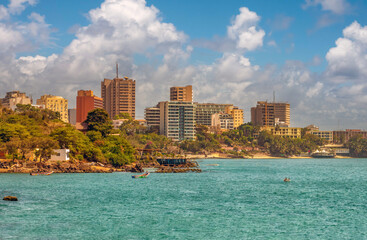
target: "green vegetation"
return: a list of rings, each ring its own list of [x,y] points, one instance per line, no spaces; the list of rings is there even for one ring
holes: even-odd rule
[[[355,136],[349,140],[346,145],[349,148],[351,156],[356,157],[367,157],[367,139],[362,138],[362,136]]]
[[[59,113],[40,109],[27,105],[19,105],[15,112],[2,108],[0,112],[0,149],[5,150],[9,158],[23,160],[36,158],[41,161],[49,159],[54,149],[63,148],[70,148],[70,157],[75,160],[82,160],[112,164],[114,166],[120,166],[144,159],[149,162],[153,157],[183,155],[190,153],[198,154],[225,153],[234,156],[243,156],[250,155],[257,151],[267,152],[272,155],[281,156],[297,155],[303,152],[312,152],[325,143],[322,139],[303,131],[301,139],[294,139],[274,136],[265,131],[260,132],[258,126],[254,126],[250,123],[244,124],[237,129],[220,133],[213,133],[209,131],[208,127],[199,125],[196,129],[197,135],[197,141],[186,140],[178,143],[156,133],[155,129],[147,129],[134,120],[127,114],[120,114],[114,118],[123,120],[119,130],[113,130],[112,123],[104,109],[95,109],[89,113],[85,122],[88,130],[84,133],[77,130],[72,126],[61,121]],[[366,154],[366,140],[356,139],[349,143],[355,155]]]

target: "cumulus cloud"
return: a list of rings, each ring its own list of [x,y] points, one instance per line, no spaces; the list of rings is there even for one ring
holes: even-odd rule
[[[336,14],[344,14],[348,12],[350,7],[350,4],[345,0],[306,0],[302,7],[305,9],[309,7],[314,6],[321,5],[322,9],[325,11],[330,11]]]
[[[242,7],[240,10],[240,14],[236,16],[234,20],[232,21],[232,25],[227,27],[227,33],[229,38],[236,41],[236,45],[238,49],[242,49],[251,51],[257,49],[263,45],[263,38],[265,34],[264,30],[257,28],[257,25],[260,20],[260,18],[256,13],[251,11],[246,7]]]

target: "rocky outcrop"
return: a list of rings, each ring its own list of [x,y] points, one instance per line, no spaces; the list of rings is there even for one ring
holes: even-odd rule
[[[18,201],[17,197],[13,196],[6,196],[2,199],[5,201]]]

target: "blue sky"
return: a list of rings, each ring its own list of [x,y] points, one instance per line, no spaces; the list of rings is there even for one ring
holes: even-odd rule
[[[163,0],[53,0],[0,0],[0,7],[0,74],[0,96],[13,89],[22,90],[35,97],[48,93],[56,94],[68,98],[71,107],[75,106],[75,96],[78,89],[91,89],[100,96],[100,80],[114,77],[114,62],[120,62],[121,74],[137,79],[137,111],[139,117],[143,117],[143,109],[168,98],[168,86],[193,84],[196,101],[203,102],[232,103],[245,109],[245,122],[250,120],[249,109],[259,100],[272,99],[272,92],[276,91],[277,99],[291,103],[291,122],[293,126],[319,125],[322,129],[336,129],[339,124],[344,128],[367,128],[364,122],[367,116],[364,106],[367,101],[367,88],[365,67],[367,52],[367,15],[367,3],[362,0],[233,0],[227,1]]]

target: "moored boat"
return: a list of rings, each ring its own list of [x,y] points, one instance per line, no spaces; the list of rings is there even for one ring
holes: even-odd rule
[[[31,176],[42,175],[50,175],[54,172],[52,171],[50,172],[46,172],[34,173],[30,173]]]
[[[147,178],[148,177],[150,173],[148,172],[145,173],[140,175],[133,175],[132,178]]]

